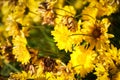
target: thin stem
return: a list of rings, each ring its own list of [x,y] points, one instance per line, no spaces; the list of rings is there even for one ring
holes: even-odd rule
[[[81,14],[84,15],[91,17],[94,21],[96,19],[91,16],[87,14]]]
[[[73,18],[77,18],[83,16],[81,15],[77,15]]]
[[[81,65],[77,65],[71,68],[75,69],[74,68],[79,66]]]
[[[73,35],[68,35],[70,36],[81,35],[90,36],[92,35],[84,34],[71,34]]]

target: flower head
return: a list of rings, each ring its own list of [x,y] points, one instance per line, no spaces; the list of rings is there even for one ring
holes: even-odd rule
[[[95,47],[97,49],[101,49],[102,48],[103,49],[106,45],[106,44],[110,43],[109,38],[112,38],[114,36],[111,34],[106,33],[108,32],[108,28],[110,25],[109,21],[107,20],[109,19],[104,18],[106,19],[102,19],[102,21],[97,20],[99,21],[95,22],[97,21],[92,22],[90,21],[85,21],[83,22],[83,26],[81,27],[83,27],[82,31],[85,35],[86,33],[86,36],[84,36],[84,40],[88,42],[90,44],[90,48],[93,49]]]
[[[16,60],[17,58],[17,61],[21,62],[23,64],[27,64],[29,61],[31,57],[26,47],[27,42],[23,32],[20,33],[22,34],[15,36],[15,37],[12,42],[13,42],[14,47],[13,48],[13,55],[14,53]]]
[[[55,42],[57,42],[57,45],[60,50],[65,49],[65,51],[69,51],[67,50],[72,51],[72,42],[73,44],[71,37],[68,35],[71,35],[71,32],[66,28],[68,27],[61,26],[57,26],[59,25],[55,26],[55,30],[53,32],[52,30],[52,35],[54,35]]]
[[[54,37],[55,42],[57,42],[57,45],[60,50],[65,49],[66,53],[68,51],[70,51],[71,53],[73,45],[77,45],[80,44],[81,40],[82,42],[82,35],[75,35],[77,34],[81,34],[80,30],[80,26],[79,28],[81,22],[79,21],[77,24],[77,28],[79,29],[74,32],[70,31],[66,26],[60,24],[55,26],[54,31],[51,32]]]
[[[86,74],[90,72],[94,69],[94,64],[93,63],[95,59],[96,55],[96,53],[95,52],[90,50],[87,50],[83,47],[79,46],[75,48],[75,52],[74,50],[73,53],[70,55],[71,57],[70,63],[75,71],[77,72],[75,73],[80,73],[81,77],[85,77]]]

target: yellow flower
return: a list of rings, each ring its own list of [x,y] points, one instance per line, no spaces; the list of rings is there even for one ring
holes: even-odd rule
[[[14,19],[12,14],[11,13],[8,17],[8,21],[6,21],[6,25],[9,25],[6,27],[6,31],[8,31],[8,35],[11,36],[20,34],[19,33],[19,27],[17,23]]]
[[[95,66],[96,64],[95,70],[96,72],[95,73],[97,77],[98,80],[103,80],[104,78],[108,80],[110,79],[108,78],[113,78],[111,79],[115,80],[116,74],[119,70],[118,64],[119,65],[120,60],[119,56],[120,58],[120,53],[118,49],[117,51],[117,48],[112,45],[110,46],[108,46],[110,47],[106,49],[108,50],[98,51],[98,55],[96,58]],[[112,77],[109,77],[110,76]]]
[[[97,49],[105,49],[106,45],[106,44],[110,43],[109,38],[112,38],[114,36],[111,34],[106,33],[108,32],[108,28],[110,25],[109,21],[107,21],[109,20],[105,18],[103,19],[101,20],[103,21],[99,21],[99,20],[92,22],[94,21],[84,21],[83,23],[83,27],[82,25],[83,29],[81,30],[83,34],[86,34],[86,36],[83,36],[85,41],[86,41],[90,44],[90,48],[93,49],[95,47]]]
[[[19,61],[23,64],[27,64],[29,61],[31,57],[26,47],[27,43],[26,39],[23,32],[21,30],[21,34],[14,37],[13,36],[13,41],[12,42],[14,46],[13,49],[13,54],[14,54],[16,59],[18,60],[16,61]]]
[[[26,7],[23,1],[21,1],[18,5],[14,7],[12,15],[13,15],[13,19],[18,20],[16,19],[20,20],[18,19],[24,16],[25,9]]]
[[[66,6],[63,8],[59,8],[61,9],[56,10],[57,15],[58,13],[56,20],[55,18],[56,25],[55,23],[54,31],[52,31],[52,34],[54,37],[56,43],[57,41],[57,45],[60,50],[65,49],[66,53],[68,51],[72,51],[72,49],[73,45],[74,45],[78,44],[77,45],[82,41],[82,37],[81,36],[83,35],[75,35],[77,34],[81,34],[80,30],[81,20],[77,21],[79,22],[75,21],[74,17],[75,13],[76,13],[74,8],[71,6]]]
[[[4,1],[4,2],[3,6],[0,6],[1,8],[0,7],[1,11],[1,12],[3,16],[2,17],[2,21],[5,22],[6,22],[6,18],[8,17],[8,14],[10,14],[10,10],[11,12],[9,5],[8,6],[9,1]]]
[[[120,80],[120,72],[117,72],[116,75],[113,76],[111,80]]]
[[[24,71],[20,72],[22,73],[12,73],[9,78],[8,80],[13,80],[11,79],[20,80],[26,80],[27,78],[27,73]]]
[[[46,72],[45,75],[47,80],[74,80],[74,74],[72,73],[66,72],[65,67],[61,66],[59,66],[59,70],[60,68],[61,70],[56,72],[57,73],[51,72]],[[63,68],[64,69],[62,69],[62,68]]]
[[[37,78],[35,74],[31,74],[28,70],[28,72],[22,71],[23,72],[11,73],[9,78],[7,79],[10,80],[30,80],[28,79],[32,80],[30,79],[34,80],[32,79],[37,80],[46,80],[44,76],[40,74],[38,75],[41,76]]]
[[[109,67],[109,69],[112,69],[109,71],[110,74],[116,74],[116,72],[118,72],[119,71],[119,64],[120,64],[120,49],[118,49],[115,47],[113,45],[109,46],[109,48],[107,49],[107,51],[105,51],[106,58],[103,59],[106,59],[106,61],[105,61]],[[102,58],[103,58],[103,57]]]
[[[69,51],[67,50],[72,51],[72,42],[73,44],[71,37],[70,38],[71,32],[66,28],[68,27],[60,26],[56,25],[55,28],[55,29],[56,30],[52,31],[52,35],[54,35],[54,39],[56,43],[57,41],[57,45],[60,50],[65,49],[65,51]]]
[[[89,7],[93,7],[98,9],[97,17],[99,17],[107,15],[108,16],[115,12],[117,9],[117,5],[113,5],[113,2],[112,2],[108,0],[98,0],[100,1],[94,0],[95,1],[87,0],[90,2]]]
[[[106,15],[108,16],[115,12],[117,10],[115,8],[109,5],[105,5],[105,7],[104,7],[100,4],[97,5],[97,6],[99,13],[98,12],[98,17],[100,17]]]
[[[65,49],[66,53],[68,51],[72,51],[73,44],[74,45],[78,45],[82,40],[82,35],[75,35],[77,34],[81,34],[80,29],[80,27],[79,27],[81,23],[80,20],[77,25],[78,30],[75,32],[71,32],[67,27],[60,24],[55,26],[54,29],[55,30],[51,32],[54,37],[55,42],[57,42],[57,44],[56,44],[60,50],[61,50]]]
[[[74,50],[73,53],[70,55],[71,57],[70,63],[75,71],[79,74],[79,72],[81,77],[85,77],[86,74],[90,72],[94,69],[94,66],[93,61],[95,60],[96,54],[94,51],[88,50],[81,46],[79,46],[75,48],[75,52]]]
[[[96,72],[93,74],[96,74],[97,78],[96,80],[110,80],[109,76],[108,78],[109,74],[102,64],[97,64],[97,67],[95,68]]]
[[[106,55],[112,59],[116,62],[115,65],[119,65],[120,63],[120,49],[116,49],[118,48],[112,45],[107,49]]]
[[[66,7],[56,9],[57,18],[55,20],[55,24],[56,22],[55,27],[53,32],[52,30],[52,34],[54,37],[56,43],[57,41],[57,45],[60,50],[65,49],[66,53],[68,51],[72,51],[72,47],[74,43],[77,43],[81,40],[78,40],[82,38],[78,38],[80,36],[69,36],[73,34],[71,31],[72,30],[75,29],[76,32],[77,33],[79,33],[79,31],[76,31],[76,28],[77,30],[80,24],[80,21],[77,23],[78,22],[74,23],[74,19],[73,18],[76,13],[75,8],[74,10],[73,6],[64,6]],[[70,24],[69,21],[65,21],[64,19],[65,19],[65,16],[69,16],[68,17],[66,20],[68,20],[68,19],[70,16]],[[75,37],[77,37],[77,38],[76,40]],[[72,26],[75,25],[75,27]],[[69,29],[70,27],[71,29],[71,30]],[[69,26],[66,26],[67,25]]]
[[[115,57],[118,56],[119,54],[117,50],[117,48],[113,47],[113,49],[106,48],[106,50],[103,50],[97,51],[98,54],[96,58],[94,64],[95,62],[95,66],[96,65],[94,74],[97,76],[97,80],[103,80],[104,79],[109,80],[109,78],[113,77],[116,73],[117,71],[118,73],[118,67],[117,67],[119,63],[117,65],[118,59],[117,61],[115,60],[119,58]],[[118,55],[116,55],[117,53]],[[112,77],[109,77],[110,76]]]

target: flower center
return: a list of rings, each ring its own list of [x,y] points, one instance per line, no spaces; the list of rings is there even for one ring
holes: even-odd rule
[[[97,39],[100,38],[101,34],[102,34],[100,28],[98,27],[94,29],[92,33],[93,38]]]

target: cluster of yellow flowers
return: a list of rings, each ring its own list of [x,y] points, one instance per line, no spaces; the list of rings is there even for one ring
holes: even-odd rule
[[[64,49],[67,52],[71,52],[70,57],[71,58],[68,64],[68,67],[73,70],[75,74],[79,74],[81,77],[85,77],[88,73],[92,72],[98,77],[95,79],[100,80],[108,80],[112,79],[115,80],[119,80],[119,77],[115,75],[119,75],[119,68],[118,66],[120,63],[114,59],[113,60],[113,56],[117,58],[116,59],[119,59],[117,55],[119,55],[119,50],[111,44],[109,38],[113,38],[115,36],[113,35],[108,33],[108,28],[109,28],[111,23],[110,22],[108,18],[103,16],[108,16],[115,12],[117,9],[117,2],[115,3],[109,2],[109,0],[93,0],[91,1],[87,0],[83,0],[87,3],[90,3],[82,9],[81,13],[76,15],[77,12],[76,11],[73,6],[67,6],[69,5],[60,8],[60,10],[56,10],[57,15],[58,14],[56,19],[55,20],[56,25],[55,23],[54,31],[52,31],[52,35],[54,36],[55,42],[57,42],[57,45],[60,50]],[[78,17],[79,15],[80,17],[80,18]]]
[[[91,73],[95,76],[97,76],[92,80],[119,80],[120,78],[120,49],[116,49],[118,48],[112,45],[109,39],[109,38],[113,38],[115,36],[112,34],[108,33],[108,28],[110,27],[111,23],[109,20],[109,16],[114,13],[118,11],[120,2],[119,0],[64,0],[10,0],[6,1],[2,0],[3,3],[1,7],[0,6],[3,17],[2,16],[2,21],[4,24],[4,29],[1,28],[0,33],[2,33],[3,35],[3,31],[7,31],[4,33],[5,38],[4,40],[0,39],[1,40],[0,44],[1,48],[0,59],[0,65],[2,68],[2,60],[6,60],[5,62],[9,64],[10,60],[19,62],[21,63],[22,71],[17,71],[17,73],[10,73],[10,78],[9,76],[8,80],[28,80],[26,79],[45,80],[84,80],[89,73]],[[51,31],[51,34],[59,50],[65,50],[65,54],[70,53],[70,59],[67,64],[63,63],[62,61],[57,59],[53,59],[49,57],[42,57],[38,58],[38,50],[35,50],[31,48],[29,48],[27,40],[28,35],[30,38],[29,31],[34,28],[34,23],[40,25],[47,25],[54,26],[54,30]],[[73,3],[69,3],[72,2],[73,1]]]

